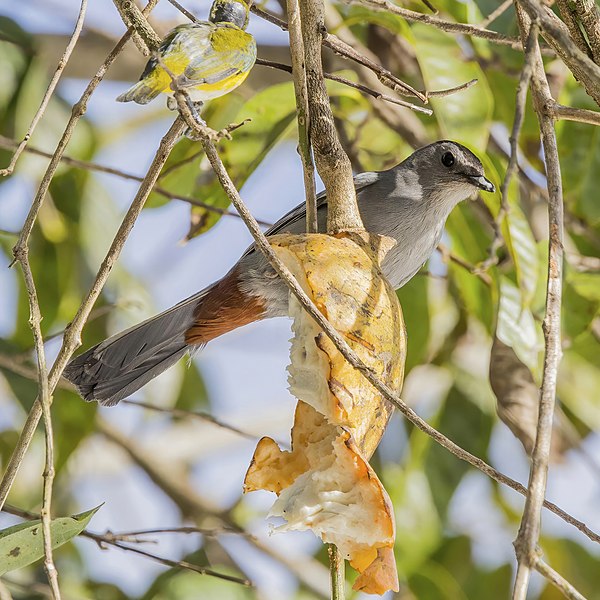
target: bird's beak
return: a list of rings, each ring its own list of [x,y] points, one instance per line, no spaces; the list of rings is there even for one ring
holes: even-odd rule
[[[493,183],[483,176],[470,176],[469,178],[473,185],[485,191],[490,192],[495,192],[495,187]]]

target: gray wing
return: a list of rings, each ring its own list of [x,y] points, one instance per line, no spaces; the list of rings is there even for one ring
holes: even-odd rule
[[[273,225],[265,231],[265,235],[268,236],[286,232],[296,233],[305,231],[306,207],[305,203],[301,203],[287,213]],[[354,177],[355,188],[357,193],[361,191],[375,183],[379,180],[380,174],[376,172],[365,172],[359,174]],[[317,195],[317,213],[320,221],[326,219],[327,209],[327,199],[325,189]],[[256,250],[254,243],[244,253],[241,258],[244,258]]]

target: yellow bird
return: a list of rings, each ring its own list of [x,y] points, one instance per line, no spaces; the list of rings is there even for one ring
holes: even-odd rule
[[[246,32],[249,16],[249,6],[242,0],[215,0],[210,11],[209,20],[177,26],[169,32],[158,49],[158,57],[151,58],[146,65],[139,82],[118,97],[116,101],[125,102],[133,101],[139,104],[147,104],[161,93],[173,94],[173,87],[186,90],[192,101],[201,103],[228,93],[240,85],[246,78],[256,59],[256,43],[252,35]]]

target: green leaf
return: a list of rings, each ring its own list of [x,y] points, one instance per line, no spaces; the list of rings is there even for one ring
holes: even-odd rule
[[[295,116],[295,99],[292,82],[272,86],[255,95],[239,109],[237,120],[251,119],[251,121],[232,133],[233,140],[224,144],[220,151],[221,158],[237,188],[240,189],[249,177],[253,173],[276,143],[290,133]],[[208,205],[220,208],[229,207],[229,199],[213,172],[211,170],[207,175],[197,178],[192,195]],[[219,214],[201,207],[192,207],[192,223],[186,239],[190,239],[210,229],[220,218]]]
[[[13,526],[0,531],[0,575],[12,570],[19,569],[35,562],[44,556],[42,527],[40,518]],[[100,506],[74,516],[54,519],[51,523],[51,536],[53,549],[62,545],[83,531]]]
[[[484,413],[479,406],[472,402],[457,385],[450,389],[435,427],[441,431],[461,447],[478,456],[485,456],[490,437],[493,420],[491,416]],[[434,502],[441,517],[445,522],[447,509],[457,487],[464,476],[470,468],[466,463],[458,459],[437,443],[432,442],[425,463],[425,472],[429,479]]]
[[[485,259],[491,240],[484,230],[468,204],[463,203],[453,210],[447,222],[447,229],[452,239],[451,251],[472,265],[476,265]],[[488,286],[478,277],[461,266],[450,263],[449,269],[454,283],[467,313],[482,322],[488,331],[491,331],[494,319],[494,310],[496,289],[495,285]],[[494,276],[495,272],[491,270],[490,275]]]
[[[471,145],[480,150],[485,149],[489,133],[489,126],[493,109],[493,97],[484,73],[475,60],[468,60],[455,37],[425,25],[417,23],[412,25],[418,62],[421,67],[428,91],[453,87],[477,78],[478,83],[470,88],[442,98],[432,98],[431,103],[442,133],[445,137]]]
[[[522,295],[522,307],[529,307],[533,300],[537,289],[539,269],[539,255],[536,241],[526,216],[521,208],[519,200],[518,178],[514,177],[509,187],[508,202],[508,211],[502,223],[502,234],[515,267],[517,281]],[[482,156],[486,174],[496,184],[497,190],[496,194],[481,194],[492,215],[496,218],[499,212],[501,197],[499,184],[501,179],[494,163],[486,156]]]
[[[517,286],[506,277],[502,277],[500,287],[500,299],[496,334],[502,342],[513,349],[521,361],[528,366],[535,377],[539,376],[540,368],[540,352],[543,346],[541,327],[536,323],[530,310],[523,307],[521,294]]]
[[[597,200],[597,191],[600,186],[600,128],[572,121],[560,121],[557,125],[558,144],[561,151],[559,155],[563,180],[563,187],[566,203],[579,216],[586,219],[588,223],[596,225],[600,224],[600,204]],[[575,88],[571,86],[571,93],[566,92],[559,101],[569,105],[593,110],[597,110],[597,106],[581,88]]]

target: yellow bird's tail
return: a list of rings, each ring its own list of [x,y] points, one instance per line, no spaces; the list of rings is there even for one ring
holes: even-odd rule
[[[145,105],[158,96],[162,90],[159,86],[152,87],[148,85],[148,82],[143,79],[139,81],[125,92],[115,99],[119,102],[128,102],[133,101],[139,104]]]

